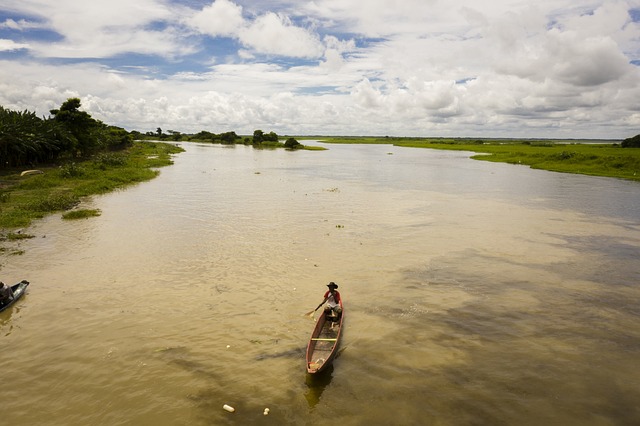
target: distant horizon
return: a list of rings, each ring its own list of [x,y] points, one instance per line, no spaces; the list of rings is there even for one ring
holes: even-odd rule
[[[445,137],[429,136],[395,136],[357,135],[300,135],[294,134],[290,135],[288,134],[283,136],[315,137],[329,137],[360,138],[378,138],[382,139],[386,138],[393,139],[460,139],[465,140],[469,139],[492,140],[550,140],[548,141],[556,140],[569,141],[574,140],[597,141],[617,141],[623,139],[615,138],[610,138],[606,139],[602,138],[550,138],[528,137],[491,137],[469,136],[449,136]]]
[[[449,139],[472,140],[522,140],[559,141],[603,141],[610,142],[621,141],[636,135],[623,138],[553,138],[529,137],[499,137],[461,136],[447,136],[443,137],[435,136],[409,136],[387,135],[382,136],[378,135],[348,135],[310,134],[300,134],[294,133],[278,134],[279,137],[324,138],[370,138],[383,139],[387,138],[392,139]],[[254,133],[237,133],[239,137],[251,137]],[[194,135],[200,132],[185,132],[175,131],[184,135]],[[146,134],[146,132],[141,132],[135,129],[129,130],[129,132],[137,131],[142,134]],[[269,129],[259,129],[269,132]],[[200,131],[208,131],[205,128]],[[212,132],[219,135],[219,133]]]
[[[618,140],[640,134],[640,7],[635,0],[541,0],[532,5],[518,0],[451,0],[447,2],[361,0],[316,0],[308,3],[292,0],[119,0],[83,2],[51,2],[44,0],[4,0],[0,6],[0,106],[15,110],[31,110],[41,117],[71,97],[80,97],[83,110],[105,123],[145,132],[166,127],[193,134],[203,129],[233,129],[244,134],[254,131],[248,126],[273,130],[279,134],[373,134],[447,138],[462,134],[472,138],[569,139]]]

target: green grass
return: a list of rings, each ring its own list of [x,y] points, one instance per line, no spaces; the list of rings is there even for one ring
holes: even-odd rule
[[[559,172],[618,178],[640,181],[640,148],[623,148],[609,141],[600,141],[596,142],[585,140],[513,140],[491,139],[419,138],[355,137],[331,137],[318,139],[330,143],[389,144],[406,147],[469,151],[479,153],[471,157],[478,160],[510,163],[529,166],[533,168]]]
[[[92,217],[96,217],[101,215],[101,211],[98,209],[81,209],[77,210],[74,210],[63,214],[62,217],[65,220],[75,220],[87,218]]]
[[[29,234],[20,233],[8,232],[3,238],[10,241],[14,241],[33,238],[36,236]]]
[[[138,142],[124,152],[101,154],[89,160],[72,162],[56,166],[40,167],[44,174],[20,177],[20,171],[4,172],[0,177],[0,229],[11,229],[29,226],[34,219],[41,218],[51,213],[69,210],[79,204],[83,197],[110,192],[137,183],[150,180],[157,176],[159,172],[156,168],[172,164],[171,155],[184,150],[172,144],[162,143]]]

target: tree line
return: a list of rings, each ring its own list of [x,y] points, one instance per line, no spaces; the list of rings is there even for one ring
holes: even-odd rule
[[[183,133],[172,130],[163,131],[159,126],[155,132],[149,131],[143,134],[137,131],[132,131],[131,133],[135,139],[171,140],[172,141],[188,141],[217,143],[229,145],[234,144],[241,144],[258,146],[262,147],[273,146],[283,146],[290,149],[296,149],[304,147],[294,138],[288,137],[284,143],[280,143],[280,136],[272,131],[268,133],[258,129],[254,131],[252,137],[246,136],[244,137],[237,135],[235,131],[224,132],[217,134],[204,130],[194,134]]]
[[[65,159],[88,157],[100,152],[122,149],[133,144],[133,136],[124,129],[107,125],[100,121],[92,118],[88,113],[80,110],[81,102],[79,98],[70,98],[57,109],[50,110],[51,116],[47,118],[39,118],[33,111],[13,111],[0,106],[0,169],[35,165],[45,163],[52,163]]]
[[[39,164],[44,164],[89,157],[102,152],[119,150],[131,146],[135,139],[188,140],[227,144],[243,143],[258,146],[283,146],[275,132],[266,133],[261,130],[255,130],[252,138],[239,136],[233,131],[216,134],[204,131],[191,135],[170,130],[165,133],[159,126],[155,132],[142,133],[137,131],[129,132],[122,128],[108,125],[91,117],[87,112],[80,110],[81,102],[80,98],[69,98],[57,109],[50,110],[50,116],[41,118],[31,111],[14,111],[0,106],[0,169],[30,166],[34,167]],[[302,147],[294,138],[288,138],[283,147],[294,149]]]

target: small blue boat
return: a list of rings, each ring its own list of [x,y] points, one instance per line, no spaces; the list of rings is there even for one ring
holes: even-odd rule
[[[16,284],[11,286],[13,293],[13,299],[5,303],[0,303],[0,312],[1,312],[8,308],[12,305],[24,295],[29,284],[29,281],[23,280]]]

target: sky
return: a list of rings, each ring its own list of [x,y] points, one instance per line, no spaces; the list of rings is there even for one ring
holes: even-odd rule
[[[640,133],[640,0],[298,0],[54,0],[1,0],[0,5],[0,107],[32,111],[43,117],[70,97],[80,97],[83,110],[107,124],[145,132],[160,129],[186,133],[235,131],[239,134],[252,134],[255,129],[286,135],[365,135],[388,136],[624,139]]]

